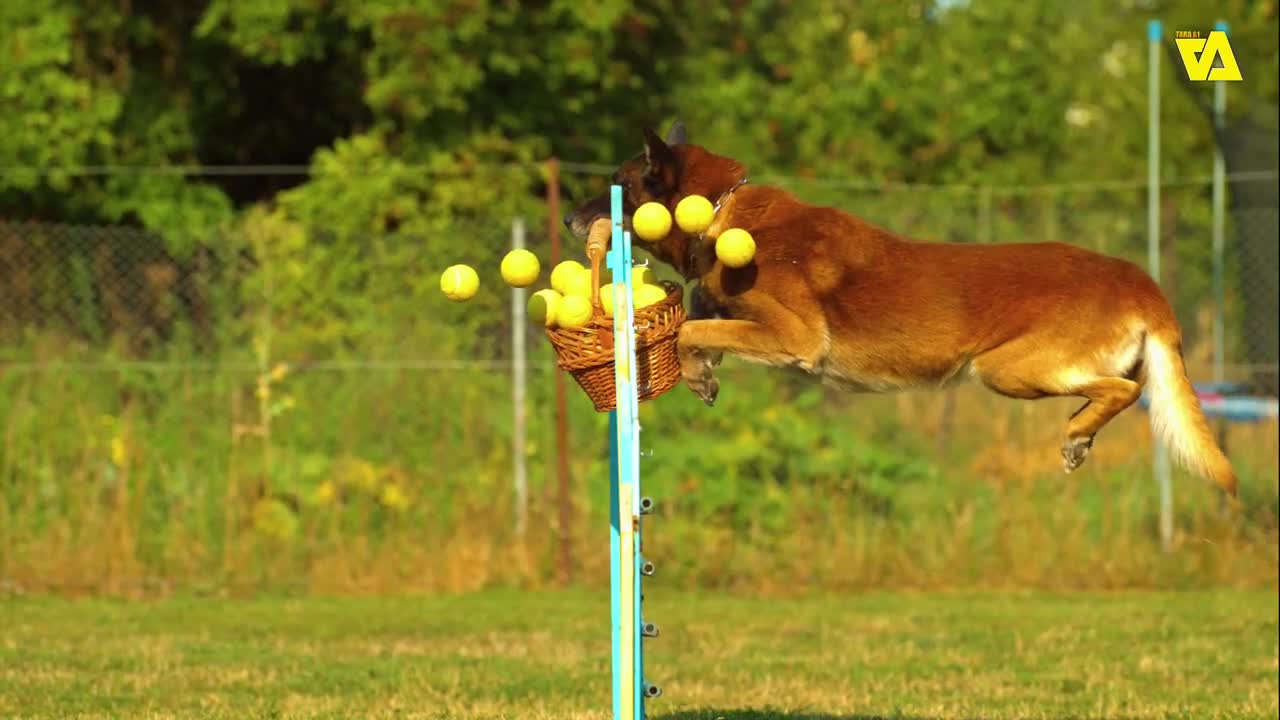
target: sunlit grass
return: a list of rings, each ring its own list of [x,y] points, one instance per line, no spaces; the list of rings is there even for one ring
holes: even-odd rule
[[[1274,592],[1117,593],[1113,594],[972,593],[827,595],[783,600],[679,593],[653,579],[646,588],[646,616],[660,625],[661,636],[646,643],[646,673],[665,693],[647,706],[653,720],[724,720],[912,718],[1275,718],[1277,711],[1277,599]],[[428,598],[174,599],[152,602],[23,600],[0,603],[0,716],[19,718],[111,717],[258,718],[576,718],[602,720],[609,717],[609,639],[607,590],[587,592],[499,592]]]
[[[530,534],[522,541],[513,535],[509,423],[501,397],[508,381],[502,375],[383,371],[364,373],[291,371],[272,384],[268,403],[260,402],[255,373],[201,369],[181,372],[31,372],[0,375],[0,589],[22,593],[153,595],[181,590],[306,589],[330,593],[466,591],[495,586],[544,587],[559,581],[559,541],[548,377],[531,378]],[[950,412],[944,392],[886,396],[830,395],[811,411],[797,409],[768,386],[777,375],[729,361],[722,370],[724,406],[706,408],[683,387],[644,407],[646,490],[659,503],[644,541],[669,582],[687,589],[729,588],[778,593],[817,589],[1015,587],[1062,589],[1268,587],[1277,581],[1277,424],[1230,425],[1224,437],[1241,477],[1244,522],[1222,514],[1212,487],[1184,473],[1175,474],[1175,552],[1161,552],[1146,414],[1132,408],[1103,430],[1087,463],[1072,476],[1062,475],[1058,451],[1066,418],[1079,404],[1069,399],[1018,403],[970,386],[955,390]],[[580,579],[603,578],[608,560],[600,550],[607,526],[607,447],[602,419],[571,385],[572,550]],[[824,452],[837,468],[825,475],[726,478],[737,450],[786,433],[810,411],[807,429],[826,428],[821,449],[793,440],[778,463],[786,471]],[[869,455],[886,473],[870,479],[850,458]],[[261,434],[263,406],[290,399]]]

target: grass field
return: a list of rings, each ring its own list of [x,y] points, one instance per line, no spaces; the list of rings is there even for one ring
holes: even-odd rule
[[[886,594],[777,600],[665,593],[657,586],[648,592],[647,617],[661,625],[662,635],[647,645],[647,669],[665,694],[648,705],[653,720],[714,720],[925,718],[1271,718],[1277,717],[1277,595],[1271,591],[1108,594]],[[426,598],[170,599],[145,602],[12,599],[0,603],[0,718],[315,718],[608,718],[608,593],[510,592]]]

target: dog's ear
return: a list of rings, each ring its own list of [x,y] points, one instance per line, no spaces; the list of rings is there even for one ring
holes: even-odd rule
[[[670,148],[651,128],[644,128],[644,143],[645,175],[655,177],[661,175],[663,166],[671,162],[674,158]]]
[[[669,145],[682,145],[688,143],[686,128],[680,120],[675,120],[666,134],[665,142]]]

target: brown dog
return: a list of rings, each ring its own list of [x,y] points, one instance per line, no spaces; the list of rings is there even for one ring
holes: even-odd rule
[[[644,151],[618,169],[611,180],[624,188],[625,221],[639,205],[654,200],[672,210],[685,195],[702,194],[718,206],[715,222],[702,237],[689,236],[674,225],[668,238],[644,247],[689,280],[697,280],[690,319],[681,328],[678,343],[683,375],[690,388],[711,405],[719,389],[712,372],[724,352],[772,366],[796,366],[831,383],[864,393],[942,385],[972,375],[998,394],[1023,399],[1074,395],[1088,400],[1069,420],[1062,453],[1068,473],[1082,464],[1099,429],[1138,399],[1144,384],[1151,383],[1153,428],[1181,462],[1234,496],[1237,482],[1230,462],[1216,445],[1187,376],[1181,354],[1181,332],[1168,302],[1152,279],[1137,265],[1062,243],[970,245],[911,241],[838,209],[807,205],[780,188],[748,184],[743,164],[688,143],[678,122],[664,141],[646,129]],[[752,264],[731,269],[716,260],[714,239],[731,226],[749,230],[758,246]],[[564,219],[573,232],[583,239],[594,221],[610,217],[608,194],[587,202]]]

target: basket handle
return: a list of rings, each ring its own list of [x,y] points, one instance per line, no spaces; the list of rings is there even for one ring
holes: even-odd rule
[[[599,299],[600,279],[600,268],[606,254],[608,245],[612,233],[611,220],[602,218],[595,221],[591,226],[586,244],[586,252],[591,264],[592,305],[598,309],[602,307]]]

